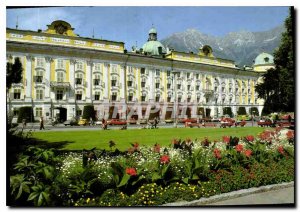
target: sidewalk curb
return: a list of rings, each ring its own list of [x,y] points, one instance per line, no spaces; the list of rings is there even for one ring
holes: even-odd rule
[[[200,198],[199,200],[195,200],[190,202],[185,201],[170,203],[168,203],[161,206],[197,206],[206,205],[217,202],[235,198],[240,197],[241,197],[257,193],[260,193],[268,191],[277,190],[284,188],[293,187],[294,185],[294,181],[287,183],[276,184],[264,186],[245,189],[240,190],[222,194],[217,195],[206,198]]]

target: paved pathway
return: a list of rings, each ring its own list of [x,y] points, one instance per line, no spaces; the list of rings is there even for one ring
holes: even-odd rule
[[[208,204],[206,205],[256,205],[277,204],[283,204],[292,203],[292,205],[295,201],[294,196],[294,187],[289,187],[287,188],[281,188],[283,189],[269,191],[255,194],[251,194],[246,196],[239,197],[231,199]]]

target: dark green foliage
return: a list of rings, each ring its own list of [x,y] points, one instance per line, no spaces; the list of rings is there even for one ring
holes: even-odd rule
[[[249,115],[253,115],[258,116],[259,114],[257,107],[251,107],[249,110]]]
[[[13,83],[20,83],[22,79],[22,70],[23,72],[22,63],[19,61],[21,60],[17,57],[15,60],[14,64],[8,62],[7,64],[6,71],[6,88],[9,89],[10,89]]]
[[[230,115],[228,116],[233,117],[233,115],[231,107],[226,107],[224,108],[223,109],[223,114],[226,115]]]
[[[285,25],[286,31],[282,35],[281,43],[278,49],[274,53],[274,60],[275,68],[270,69],[262,76],[264,81],[263,83],[259,84],[255,88],[258,94],[259,98],[265,99],[265,108],[263,112],[266,114],[273,112],[290,111],[295,111],[295,78],[294,55],[294,39],[295,35],[294,30],[294,12],[291,6],[289,15],[285,21]]]
[[[91,118],[93,118],[91,119],[96,120],[94,106],[92,105],[85,105],[83,111],[83,119],[91,120],[89,119]]]
[[[19,110],[19,112],[17,121],[18,123],[22,123],[22,120],[25,119],[26,119],[27,124],[29,122],[34,122],[34,118],[33,109],[32,107],[21,107]]]
[[[245,107],[239,107],[237,113],[239,115],[247,115]]]

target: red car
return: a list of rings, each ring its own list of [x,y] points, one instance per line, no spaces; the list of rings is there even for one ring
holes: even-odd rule
[[[111,125],[126,125],[127,124],[126,120],[114,119],[113,119],[108,123]]]
[[[265,126],[269,126],[269,128],[272,124],[271,120],[267,120],[269,119],[265,120],[261,120],[257,122],[258,126],[262,126],[261,127]]]
[[[179,122],[184,123],[188,122],[191,123],[197,123],[197,119],[191,118],[187,118],[185,119],[180,119]]]

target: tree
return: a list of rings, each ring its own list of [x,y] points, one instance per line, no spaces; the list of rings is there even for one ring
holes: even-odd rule
[[[239,115],[247,115],[245,107],[239,107],[237,113]]]
[[[19,58],[17,57],[15,60],[14,64],[7,62],[6,73],[6,87],[8,91],[11,87],[13,83],[20,83],[22,79],[22,73],[23,71],[22,64]]]
[[[289,13],[289,15],[285,21],[285,25],[286,31],[282,35],[281,43],[278,49],[275,50],[274,55],[274,60],[275,68],[269,69],[266,73],[262,75],[264,82],[256,86],[256,90],[259,98],[265,99],[264,111],[265,113],[286,111],[284,112],[293,112],[295,108],[295,80],[294,53],[293,49],[294,45],[294,30],[293,26],[294,18],[294,12],[291,6]]]
[[[228,116],[233,117],[233,115],[231,107],[226,107],[224,108],[223,109],[223,114],[226,115],[230,115]]]
[[[6,71],[6,95],[8,99],[9,94],[9,90],[11,87],[13,83],[20,83],[22,79],[22,73],[23,71],[22,64],[19,58],[17,57],[14,62],[13,64],[9,62],[7,62]],[[10,115],[10,109],[11,111],[10,107],[6,114],[7,116],[7,129],[11,128],[10,127],[12,117]]]

